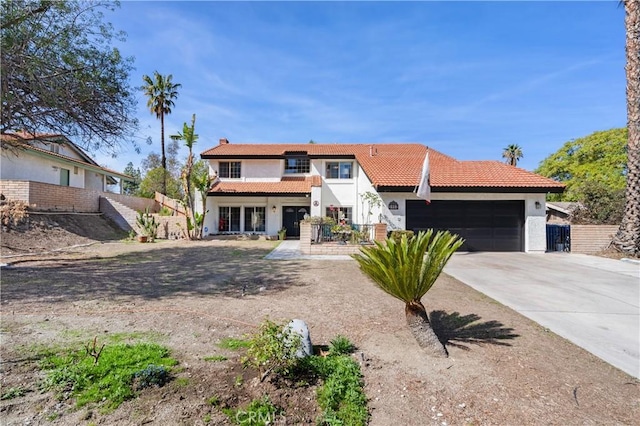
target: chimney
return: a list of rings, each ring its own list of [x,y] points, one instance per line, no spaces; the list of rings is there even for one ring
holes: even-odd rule
[[[222,138],[220,139],[219,140],[219,144],[222,145],[229,144],[229,142],[226,138]]]

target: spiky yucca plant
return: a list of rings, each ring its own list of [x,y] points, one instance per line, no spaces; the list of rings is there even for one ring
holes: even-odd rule
[[[427,313],[421,299],[432,287],[451,256],[465,241],[458,236],[447,231],[434,232],[432,228],[410,239],[404,234],[399,242],[388,238],[385,243],[375,242],[375,247],[362,247],[361,253],[352,255],[364,273],[382,290],[405,303],[405,312],[409,328],[420,346],[435,356],[448,357],[446,349],[440,341],[431,327]]]

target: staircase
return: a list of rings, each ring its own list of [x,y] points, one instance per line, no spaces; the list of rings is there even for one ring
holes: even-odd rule
[[[103,215],[109,218],[122,229],[128,232],[133,230],[137,232],[136,221],[138,214],[135,210],[128,207],[123,204],[108,197],[103,197],[101,196],[99,200],[99,208]]]

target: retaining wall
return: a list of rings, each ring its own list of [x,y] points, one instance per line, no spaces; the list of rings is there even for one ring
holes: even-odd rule
[[[576,253],[591,254],[599,252],[607,248],[612,240],[619,227],[616,225],[571,225],[570,229],[571,243],[571,252]]]

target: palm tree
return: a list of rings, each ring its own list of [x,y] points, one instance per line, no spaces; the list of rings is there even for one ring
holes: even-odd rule
[[[171,109],[174,105],[174,101],[178,96],[177,89],[182,85],[172,83],[172,75],[163,76],[156,71],[154,71],[153,79],[147,75],[143,75],[143,80],[145,85],[141,87],[145,94],[148,98],[147,102],[147,106],[150,110],[161,122],[161,164],[165,174],[163,188],[163,194],[166,194],[166,174],[167,172],[164,137],[164,117],[171,113]]]
[[[613,240],[614,247],[623,252],[632,255],[640,255],[640,0],[623,0],[625,11],[626,43],[626,80],[628,141],[627,142],[627,177],[624,214],[618,231]]]
[[[431,327],[425,307],[421,302],[422,297],[431,289],[450,257],[462,245],[463,240],[458,236],[445,231],[434,232],[432,228],[410,239],[404,234],[401,240],[387,239],[385,244],[375,241],[375,247],[363,247],[361,253],[352,255],[364,273],[382,290],[405,303],[405,312],[408,325],[419,345],[433,355],[440,357],[447,357],[448,353]]]
[[[516,144],[511,144],[504,148],[503,152],[502,157],[506,159],[506,163],[513,166],[517,166],[517,162],[523,157],[523,153],[521,147]]]

